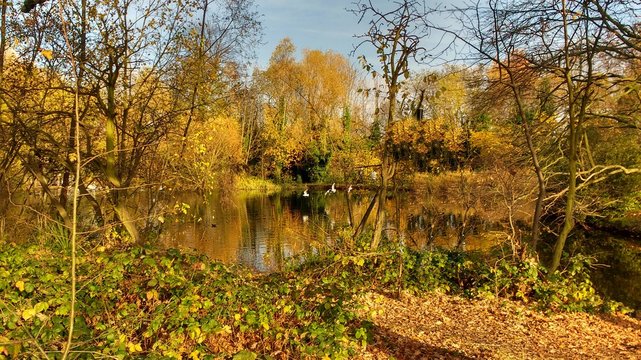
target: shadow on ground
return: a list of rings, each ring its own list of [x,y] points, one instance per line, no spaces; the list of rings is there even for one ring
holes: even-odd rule
[[[399,334],[390,329],[384,327],[376,326],[372,329],[374,341],[370,346],[370,351],[379,357],[392,357],[399,360],[404,359],[474,359],[480,357],[470,357],[461,352],[432,346],[423,342]]]

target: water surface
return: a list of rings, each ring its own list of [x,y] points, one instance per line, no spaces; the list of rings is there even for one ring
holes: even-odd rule
[[[348,197],[345,191],[327,194],[322,191],[309,191],[310,197],[304,197],[301,190],[271,194],[235,194],[230,197],[217,194],[206,196],[189,193],[178,194],[175,204],[188,204],[187,215],[176,217],[166,223],[160,240],[165,246],[191,248],[212,258],[229,263],[239,263],[262,272],[280,270],[291,256],[313,248],[317,245],[330,243],[336,240],[340,232],[351,234],[362,218],[374,195],[370,192],[352,192]],[[466,211],[450,204],[432,204],[420,195],[403,193],[386,200],[387,215],[385,229],[388,234],[418,248],[435,247],[452,248],[459,247],[466,250],[483,250],[491,248],[504,238],[505,224],[490,221],[471,211]],[[595,257],[599,265],[592,270],[594,284],[600,292],[633,308],[641,309],[641,248],[633,241],[602,232],[578,233],[570,251],[586,253]],[[373,214],[368,223],[373,222]]]
[[[246,194],[224,199],[217,194],[203,197],[193,193],[179,195],[177,203],[189,204],[189,216],[183,216],[181,220],[167,225],[161,239],[166,246],[192,248],[215,259],[230,263],[239,263],[263,271],[280,270],[288,257],[313,248],[315,244],[333,242],[341,231],[351,235],[362,219],[373,197],[373,193],[360,192],[327,194],[312,191],[307,198],[301,192],[287,192],[268,195]],[[494,244],[493,237],[487,234],[499,230],[500,226],[482,220],[474,214],[446,213],[425,206],[412,194],[406,193],[386,199],[387,215],[385,229],[391,237],[401,237],[406,244],[419,247],[431,246],[452,247],[461,246],[469,250],[488,248]],[[374,211],[367,222],[371,225],[375,218]]]

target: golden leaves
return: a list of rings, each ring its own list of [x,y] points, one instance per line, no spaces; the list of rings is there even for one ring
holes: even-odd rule
[[[374,329],[385,329],[385,332],[374,331],[374,345],[367,348],[364,355],[375,354],[380,347],[386,349],[386,356],[394,356],[398,358],[443,358],[443,354],[448,354],[452,357],[491,358],[638,358],[641,347],[641,321],[621,315],[598,316],[579,313],[572,313],[552,315],[534,310],[517,302],[488,300],[471,300],[435,293],[420,298],[404,292],[401,300],[366,292],[358,301],[362,306],[359,310],[360,318],[374,322]],[[378,316],[371,316],[371,311],[382,311]],[[398,339],[412,339],[412,341],[402,341]]]
[[[53,52],[52,50],[42,49],[40,52],[42,56],[46,58],[48,60],[52,60],[53,58]]]
[[[18,288],[19,291],[24,291],[25,284],[24,281],[20,280],[15,283],[15,287]]]
[[[142,351],[142,347],[140,343],[127,342],[127,349],[129,353],[135,353],[140,352]]]
[[[158,300],[159,298],[159,294],[157,290],[154,289],[146,292],[146,297],[147,301],[151,301]]]
[[[36,313],[35,309],[31,308],[30,308],[23,310],[22,317],[24,320],[28,320],[31,318],[36,315]]]

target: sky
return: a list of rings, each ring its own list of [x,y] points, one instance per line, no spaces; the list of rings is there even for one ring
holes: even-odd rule
[[[256,0],[257,11],[262,14],[262,20],[264,36],[262,43],[256,46],[256,65],[264,70],[267,66],[272,52],[278,43],[285,37],[291,38],[300,55],[301,50],[306,49],[333,50],[348,57],[351,63],[359,68],[357,57],[364,54],[369,62],[376,64],[375,51],[371,45],[365,44],[357,49],[355,55],[349,55],[360,41],[353,36],[365,34],[369,27],[368,19],[364,19],[359,25],[357,16],[346,9],[354,7],[353,0]],[[465,0],[444,0],[437,5],[449,7],[454,4],[461,6]],[[438,43],[439,39],[435,37],[427,40],[426,47],[434,46]],[[373,0],[374,5],[385,7],[389,0]],[[432,20],[445,25],[450,21],[442,17],[438,17]]]
[[[271,53],[279,42],[285,37],[291,38],[299,53],[303,49],[333,50],[348,57],[358,41],[353,35],[364,33],[368,27],[367,21],[358,25],[358,18],[353,14],[345,10],[351,6],[352,0],[256,0],[258,12],[264,14],[262,18],[264,35],[262,44],[258,45],[256,51],[258,66],[263,69],[267,67]],[[356,55],[363,53],[372,54],[373,50],[365,48]],[[350,62],[357,63],[356,56],[350,58]]]

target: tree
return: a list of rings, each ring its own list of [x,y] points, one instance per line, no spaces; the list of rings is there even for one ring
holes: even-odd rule
[[[370,0],[362,0],[357,2],[351,11],[359,17],[359,23],[365,20],[369,21],[370,27],[365,34],[356,36],[362,41],[356,46],[355,51],[362,46],[373,46],[376,52],[387,94],[387,121],[385,125],[386,129],[394,125],[397,115],[397,105],[400,88],[403,80],[409,78],[411,61],[423,61],[426,56],[426,50],[420,42],[429,36],[429,27],[424,26],[427,14],[424,2],[417,0],[401,0],[388,3],[388,8],[378,7]],[[396,164],[391,155],[385,139],[381,157],[381,178],[374,234],[370,248],[376,249],[381,241],[385,215],[384,207],[388,185],[395,174]],[[376,77],[377,73],[374,66],[368,63],[365,57],[361,57],[364,68]]]
[[[12,66],[11,78],[4,78],[0,87],[0,123],[1,137],[8,140],[0,152],[2,169],[14,168],[16,175],[21,171],[42,188],[61,219],[68,219],[67,188],[77,182],[84,198],[91,202],[97,217],[110,216],[114,224],[124,224],[133,239],[139,239],[135,216],[125,204],[127,198],[144,184],[150,173],[156,182],[163,172],[147,171],[157,167],[158,151],[167,148],[159,145],[178,133],[188,134],[186,123],[190,113],[218,102],[227,107],[227,92],[238,83],[238,67],[232,66],[235,57],[252,49],[242,44],[257,35],[259,26],[252,8],[253,1],[208,1],[206,11],[190,1],[176,4],[159,1],[143,2],[131,0],[83,2],[58,9],[56,2],[39,2],[31,13],[19,15],[8,7],[5,42],[13,44],[16,38],[24,39],[12,47],[16,60],[5,66]],[[217,65],[211,68],[218,81],[210,81],[212,72],[197,78],[197,90],[193,92],[194,82],[185,81],[192,70],[210,68],[194,64],[198,62]],[[60,10],[67,23],[67,33],[73,58],[77,60],[77,74],[66,60],[66,42],[59,19]],[[190,19],[202,9],[198,47],[189,41],[194,25]],[[109,201],[106,207],[86,190],[89,183],[101,186]],[[79,179],[74,176],[74,148],[82,148],[82,158],[86,159]],[[80,121],[80,145],[75,140],[76,118]],[[79,101],[74,101],[75,88],[80,88]],[[52,184],[60,185],[60,194],[55,194]],[[188,101],[195,95],[197,104]],[[216,85],[206,89],[204,83]]]
[[[536,250],[540,234],[540,225],[546,193],[546,178],[540,158],[539,150],[535,142],[538,125],[533,120],[541,119],[539,115],[529,115],[528,96],[534,91],[532,80],[542,73],[530,66],[521,51],[526,49],[532,35],[524,29],[523,17],[529,18],[529,14],[524,16],[519,5],[509,5],[499,1],[490,1],[473,5],[466,9],[456,9],[455,14],[459,21],[462,29],[450,29],[442,27],[438,29],[459,41],[472,50],[471,59],[482,64],[489,63],[495,70],[488,86],[491,91],[490,102],[496,107],[496,101],[506,94],[511,95],[509,112],[513,113],[521,129],[530,157],[531,166],[537,180],[537,193],[531,228],[531,247]]]
[[[270,158],[270,167],[278,173],[282,170],[287,170],[295,178],[300,176],[302,181],[319,181],[324,179],[331,155],[344,138],[343,116],[345,107],[349,105],[355,77],[355,72],[345,57],[332,51],[304,50],[300,62],[295,59],[295,47],[289,38],[282,40],[273,52],[268,69],[260,75],[265,82],[266,104],[265,118],[266,122],[266,153]],[[289,131],[302,132],[302,136],[291,138]]]
[[[69,208],[60,203],[51,185],[55,182],[53,174],[71,165],[59,156],[56,150],[64,147],[65,122],[73,114],[74,98],[68,90],[63,75],[52,70],[62,62],[53,57],[49,37],[62,36],[59,30],[60,20],[55,9],[45,9],[38,15],[20,15],[11,7],[6,9],[5,39],[8,43],[19,37],[25,39],[19,46],[15,44],[5,56],[3,77],[0,89],[0,118],[2,134],[7,136],[6,151],[2,161],[2,176],[13,175],[18,179],[27,177],[39,185],[51,202],[51,206],[57,214],[57,219],[70,228]],[[29,26],[16,26],[22,17],[26,18]],[[10,181],[5,184],[10,188]]]
[[[219,79],[217,75],[225,64],[247,55],[251,48],[250,44],[257,40],[261,25],[258,20],[258,16],[253,10],[253,0],[244,0],[231,2],[216,0],[205,0],[196,11],[201,11],[201,17],[199,23],[187,28],[183,40],[185,49],[187,53],[181,60],[184,67],[181,69],[180,88],[187,88],[188,102],[188,113],[182,136],[183,140],[181,150],[183,154],[192,122],[197,115],[197,111],[212,105],[221,97],[225,97],[224,92],[230,90],[225,87],[223,79]],[[192,40],[195,35],[198,41]]]
[[[495,0],[482,4],[476,4],[467,9],[456,9],[463,24],[477,24],[463,27],[467,31],[460,33],[452,30],[441,29],[475,50],[481,60],[490,61],[497,68],[499,84],[511,90],[517,116],[530,151],[532,162],[539,183],[539,194],[532,227],[535,232],[543,201],[550,207],[560,198],[564,198],[563,222],[555,247],[550,269],[554,271],[558,268],[565,243],[574,226],[579,196],[578,191],[617,173],[628,173],[637,171],[616,165],[600,165],[595,163],[586,133],[590,123],[596,123],[611,115],[597,115],[596,109],[607,109],[598,105],[600,100],[620,75],[604,72],[602,65],[612,58],[612,36],[608,34],[607,18],[590,1],[566,2],[528,2],[506,3]],[[537,148],[533,144],[538,124],[549,123],[549,119],[556,123],[557,130],[549,135],[560,135],[559,143],[562,153],[550,159],[548,164],[541,163]],[[538,91],[544,93],[545,102],[533,108],[528,104],[538,97],[532,95],[537,91],[531,87],[541,78],[545,79]],[[542,169],[563,164],[564,170],[544,177]],[[551,188],[557,191],[543,200],[542,195]],[[626,46],[614,46],[624,53]]]
[[[9,5],[7,1],[3,1],[0,5],[0,81],[1,83],[4,70],[5,54],[6,49],[7,21],[6,23],[8,5]]]

